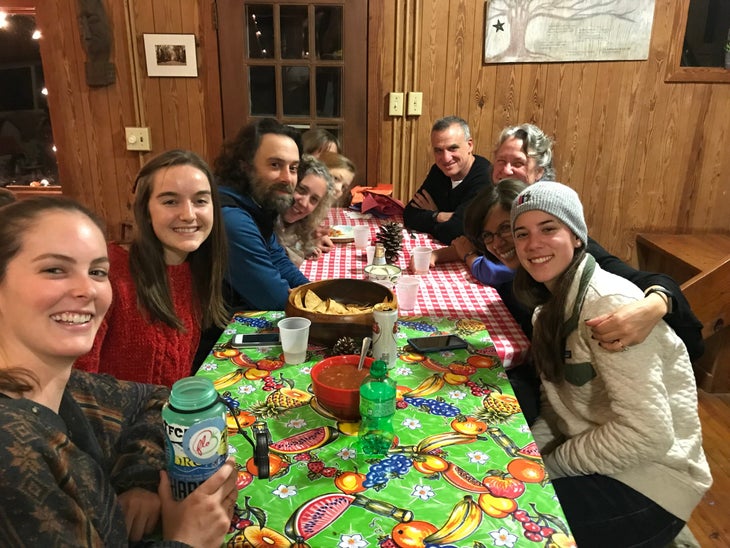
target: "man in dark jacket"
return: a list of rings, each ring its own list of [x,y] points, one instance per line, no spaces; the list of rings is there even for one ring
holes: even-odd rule
[[[404,223],[407,229],[430,233],[443,244],[449,244],[455,238],[463,234],[463,214],[467,205],[480,189],[491,184],[490,175],[490,162],[483,157],[473,154],[473,141],[468,123],[457,116],[449,116],[435,121],[431,131],[431,141],[435,162],[423,183],[404,210]]]

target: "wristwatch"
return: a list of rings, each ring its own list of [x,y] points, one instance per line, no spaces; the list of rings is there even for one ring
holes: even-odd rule
[[[480,254],[473,250],[468,252],[463,256],[462,260],[465,264],[470,256],[476,256]]]
[[[433,222],[437,222],[437,217],[439,213],[439,211],[437,210],[433,212],[432,216],[432,220]]]
[[[645,290],[644,295],[646,297],[654,293],[658,293],[664,295],[666,299],[667,310],[668,308],[667,314],[671,314],[675,307],[675,298],[671,291],[661,286],[657,285],[653,285]]]

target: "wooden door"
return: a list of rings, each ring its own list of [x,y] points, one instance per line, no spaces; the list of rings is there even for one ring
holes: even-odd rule
[[[273,117],[302,131],[312,127],[322,127],[336,134],[341,141],[344,154],[357,165],[356,185],[366,180],[367,90],[367,0],[320,0],[316,2],[289,0],[285,2],[230,0],[217,0],[217,19],[220,56],[224,135],[226,139],[232,138],[243,125],[256,118]]]

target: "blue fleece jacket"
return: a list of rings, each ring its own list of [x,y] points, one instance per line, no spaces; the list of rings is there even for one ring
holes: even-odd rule
[[[225,278],[227,303],[230,310],[284,310],[290,289],[296,287],[309,281],[289,259],[285,250],[278,242],[273,230],[275,216],[263,210],[251,197],[238,194],[234,189],[222,185],[219,189],[222,200],[222,215],[228,240],[229,252],[229,268]]]

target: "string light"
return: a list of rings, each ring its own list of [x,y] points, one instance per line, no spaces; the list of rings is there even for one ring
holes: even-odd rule
[[[41,38],[41,32],[38,30],[34,30],[31,37],[32,39],[37,40]]]
[[[6,27],[8,23],[7,18],[7,13],[3,11],[0,11],[0,28],[4,28]]]
[[[254,33],[261,56],[264,57],[268,54],[265,48],[263,48],[261,43],[262,33],[259,28],[256,16],[253,12],[251,16],[253,23],[255,32]]]

